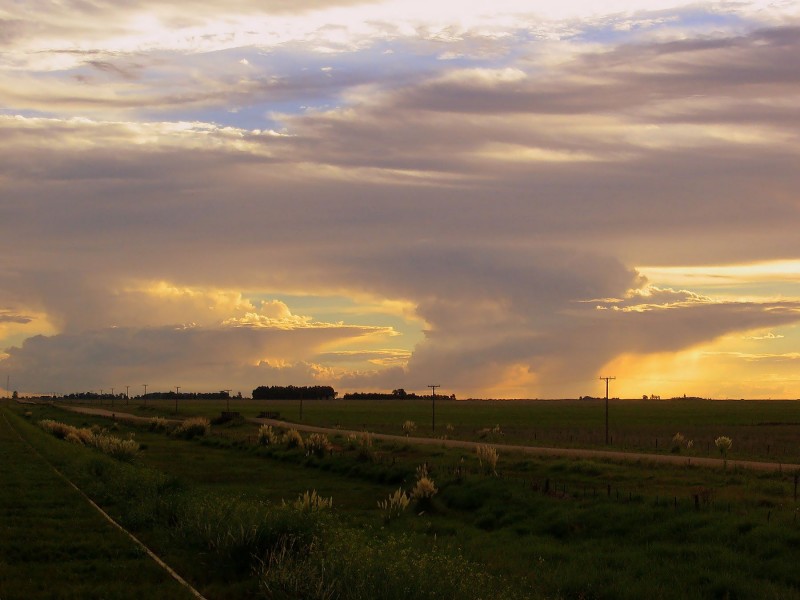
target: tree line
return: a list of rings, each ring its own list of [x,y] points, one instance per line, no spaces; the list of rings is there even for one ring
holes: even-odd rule
[[[293,399],[333,399],[339,394],[330,386],[290,386],[260,386],[254,389],[252,393],[252,398],[257,400],[260,399],[266,400]]]

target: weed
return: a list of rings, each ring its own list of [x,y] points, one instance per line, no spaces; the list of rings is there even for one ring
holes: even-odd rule
[[[400,487],[392,494],[390,494],[387,500],[379,501],[378,505],[384,514],[384,521],[387,522],[399,516],[408,506],[410,502],[409,496]]]
[[[332,508],[333,497],[325,498],[317,494],[316,490],[312,490],[311,492],[307,491],[300,495],[292,505],[293,508],[301,512],[308,513],[318,512]]]
[[[402,425],[402,429],[406,436],[408,436],[412,433],[417,429],[416,423],[410,420],[406,420]]]

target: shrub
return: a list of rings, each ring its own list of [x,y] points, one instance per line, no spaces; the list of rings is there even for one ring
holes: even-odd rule
[[[187,439],[204,436],[210,433],[211,427],[208,419],[201,417],[194,417],[185,420],[172,431],[173,435]]]
[[[496,474],[496,467],[499,459],[499,455],[493,447],[486,445],[478,445],[476,451],[481,468],[488,474]]]
[[[283,442],[288,449],[297,448],[304,449],[304,442],[302,437],[300,433],[295,429],[290,429],[283,435]]]
[[[270,425],[261,425],[258,431],[257,441],[259,445],[268,446],[273,446],[279,444],[279,438],[278,436]]]
[[[307,454],[322,457],[331,450],[332,446],[327,436],[323,434],[315,433],[311,433],[305,441],[305,446]]]
[[[424,477],[417,481],[412,491],[412,496],[416,501],[427,500],[433,497],[438,491],[432,479]]]
[[[406,420],[402,425],[402,429],[406,436],[408,436],[415,431],[417,427],[415,422],[410,420]]]
[[[384,514],[384,520],[387,522],[399,516],[408,506],[410,502],[409,496],[399,487],[393,494],[390,494],[387,500],[378,501],[378,505]]]

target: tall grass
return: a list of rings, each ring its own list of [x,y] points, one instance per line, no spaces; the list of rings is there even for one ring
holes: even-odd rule
[[[495,448],[488,445],[479,445],[476,449],[477,456],[481,467],[486,474],[497,474],[497,464],[499,459],[499,455]]]
[[[79,428],[52,420],[43,420],[39,422],[41,428],[58,438],[75,444],[93,447],[118,460],[129,462],[135,458],[140,448],[139,444],[131,437],[124,439],[110,435],[104,430],[95,431],[85,428]]]
[[[398,517],[406,510],[410,503],[410,497],[400,488],[399,488],[385,500],[378,502],[378,506],[384,514],[384,521],[387,522]]]
[[[263,424],[259,428],[257,435],[257,441],[259,445],[266,446],[274,446],[278,444],[280,440],[280,438],[270,425]]]
[[[458,553],[439,548],[418,549],[410,538],[401,535],[384,537],[342,528],[327,529],[325,538],[307,548],[308,553],[287,552],[274,554],[260,566],[258,573],[262,588],[268,597],[281,598],[302,598],[310,600],[392,600],[456,598],[460,600],[531,598],[536,596],[515,590],[498,578],[493,576]]]
[[[193,417],[185,420],[177,427],[172,432],[173,435],[186,439],[191,439],[197,437],[202,437],[210,433],[211,429],[210,421],[208,419],[201,417]]]
[[[333,448],[328,438],[325,434],[316,433],[312,433],[305,439],[305,448],[308,454],[323,458]]]

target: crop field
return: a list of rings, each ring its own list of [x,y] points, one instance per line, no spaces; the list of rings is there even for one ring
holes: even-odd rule
[[[287,426],[268,430],[243,419],[215,423],[191,436],[157,418],[174,416],[174,402],[148,400],[147,405],[118,403],[113,409],[148,417],[142,423],[115,421],[44,405],[9,406],[1,411],[14,428],[3,430],[2,449],[17,430],[44,456],[209,598],[485,598],[800,598],[800,533],[797,471],[788,458],[796,455],[800,429],[792,402],[612,402],[610,407],[615,449],[634,449],[699,456],[707,454],[702,444],[721,435],[734,439],[729,458],[755,457],[783,462],[784,468],[773,472],[663,464],[532,456],[505,452],[492,455],[492,444],[515,443],[602,447],[603,406],[595,401],[494,403],[436,401],[436,434],[430,431],[431,403],[404,401],[304,402],[302,423],[401,434],[404,421],[416,421],[416,434],[480,441],[483,455],[467,449],[374,439],[367,435],[329,434],[327,447],[303,433],[300,447],[290,433],[291,421],[300,421],[299,402],[231,400],[229,409],[251,417],[263,411],[279,412]],[[46,419],[136,440],[141,447],[133,460],[122,462],[103,456],[97,449],[54,438],[36,424]],[[177,417],[218,417],[226,402],[179,402]],[[29,476],[50,474],[46,461],[19,470]],[[114,578],[100,569],[89,577],[96,587]],[[679,430],[686,438],[676,451],[670,441]],[[125,549],[125,541],[106,536],[106,545]],[[76,552],[66,541],[56,541],[67,555]],[[753,449],[739,448],[748,431]],[[77,583],[73,577],[65,584],[65,598]],[[6,593],[0,584],[0,598],[27,597]],[[35,517],[17,527],[38,527]],[[45,574],[38,585],[56,585]],[[408,506],[389,501],[405,495]],[[37,562],[26,568],[49,571]],[[311,491],[325,501],[315,505]],[[71,512],[62,517],[73,526]]]

